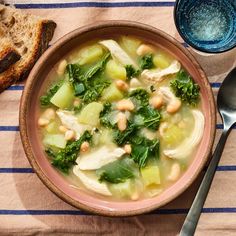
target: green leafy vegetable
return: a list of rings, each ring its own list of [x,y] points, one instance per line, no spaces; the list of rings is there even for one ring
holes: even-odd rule
[[[140,66],[142,70],[146,69],[150,69],[154,67],[153,60],[153,56],[152,54],[148,54],[144,56],[140,59]]]
[[[150,140],[144,137],[142,137],[137,141],[139,142],[135,142],[135,140],[132,140],[132,148],[131,157],[139,166],[139,168],[145,167],[147,163],[147,162],[150,158],[154,158],[158,159],[159,157],[159,140],[155,139],[156,140]]]
[[[157,130],[159,126],[161,118],[160,112],[157,110],[148,105],[148,106],[141,107],[137,112],[135,116],[136,120],[138,120],[138,125],[143,126],[150,129],[155,130]]]
[[[50,100],[53,96],[58,90],[61,86],[62,85],[62,81],[60,81],[57,83],[52,85],[48,90],[45,95],[41,96],[40,98],[40,102],[41,106],[47,106],[51,104],[50,101]]]
[[[130,78],[135,77],[139,75],[140,74],[140,70],[136,69],[131,65],[127,65],[125,66],[127,77],[128,79],[132,79]]]
[[[59,169],[60,170],[65,173],[69,173],[68,172],[71,167],[72,166],[76,164],[76,162],[75,162],[79,153],[81,144],[85,141],[91,141],[92,137],[92,135],[87,131],[85,131],[83,135],[78,140],[70,142],[68,142],[65,148],[56,153],[51,149],[47,149],[46,152],[51,158],[52,156],[52,165]]]
[[[172,89],[176,96],[180,98],[183,101],[190,105],[196,106],[195,105],[198,103],[199,99],[199,94],[200,88],[192,79],[184,70],[180,70],[177,74],[176,76],[177,78],[173,81],[171,81],[170,85]]]
[[[114,127],[111,123],[109,118],[110,112],[111,114],[112,108],[111,110],[112,106],[111,103],[107,102],[104,105],[103,109],[100,114],[100,124],[104,126],[105,127],[109,128],[113,128]]]
[[[93,101],[96,101],[101,95],[104,89],[110,85],[110,81],[109,81],[105,79],[103,74],[106,63],[110,56],[110,52],[104,55],[104,56],[101,60],[94,65],[89,67],[88,69],[85,65],[85,67],[81,67],[77,64],[68,64],[67,67],[67,71],[69,76],[69,80],[73,85],[75,91],[75,95],[80,97],[81,98],[82,98],[84,103],[89,103]]]
[[[119,145],[122,145],[129,141],[130,137],[134,135],[135,135],[135,134],[137,130],[137,126],[129,122],[127,127],[124,131],[120,131],[118,128],[114,130],[113,134],[113,138],[115,142]]]
[[[136,105],[141,106],[147,106],[149,103],[149,96],[148,92],[144,89],[143,89],[139,88],[141,89],[136,89],[132,91],[129,95],[130,98],[135,100]]]
[[[125,159],[115,161],[106,165],[102,167],[96,171],[99,176],[99,181],[106,181],[112,183],[118,183],[125,182],[126,180],[134,177],[135,165],[132,159],[128,158],[123,158]]]

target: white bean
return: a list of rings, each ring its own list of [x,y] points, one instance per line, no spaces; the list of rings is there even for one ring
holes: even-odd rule
[[[151,98],[150,97],[149,103],[150,105],[157,109],[161,107],[163,105],[163,101],[164,102],[162,97],[160,96],[155,96]]]
[[[86,141],[82,143],[80,149],[81,152],[87,152],[88,151],[90,146],[88,142]]]
[[[51,120],[55,119],[56,115],[56,114],[53,108],[50,108],[46,109],[42,115],[42,117],[46,119]]]
[[[136,52],[138,54],[136,55],[142,56],[148,53],[153,53],[154,51],[153,47],[150,45],[145,44],[141,44],[138,48]]]
[[[67,130],[68,132],[68,130],[65,126],[61,125],[60,127],[59,125],[59,131],[63,133],[66,133]]]
[[[49,124],[49,120],[44,118],[39,118],[38,121],[38,125],[42,127],[48,125]]]
[[[136,78],[132,78],[130,81],[130,87],[132,88],[136,88],[141,86],[142,85],[140,81]]]
[[[132,151],[131,145],[130,144],[126,144],[124,147],[124,151],[128,154],[130,154]]]
[[[121,112],[116,116],[118,116],[118,120],[117,122],[118,128],[120,131],[124,131],[127,127],[127,119],[125,114]]]
[[[80,103],[81,103],[79,98],[75,98],[74,103],[73,101],[73,106],[76,107],[80,105]]]
[[[68,140],[66,141],[71,140],[75,138],[75,132],[72,130],[67,130],[65,133],[65,140]]]
[[[178,111],[180,109],[181,105],[181,101],[179,100],[176,100],[172,101],[172,102],[168,104],[166,109],[168,113],[174,113]]]
[[[63,75],[65,71],[67,65],[67,61],[65,59],[61,61],[58,66],[57,70],[57,74],[59,75]]]
[[[128,84],[125,82],[121,80],[117,80],[115,83],[117,88],[122,91],[127,91],[129,88]]]
[[[180,165],[178,163],[174,163],[171,168],[171,171],[167,179],[171,181],[176,181],[178,178],[180,174],[181,168],[180,170]]]
[[[116,106],[117,109],[123,111],[127,110],[129,111],[133,111],[135,107],[134,106],[134,105],[132,101],[127,99],[122,99],[124,100],[119,101]]]

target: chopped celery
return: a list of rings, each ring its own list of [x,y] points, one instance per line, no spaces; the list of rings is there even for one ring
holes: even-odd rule
[[[111,84],[110,86],[103,91],[101,99],[104,101],[112,102],[115,101],[119,100],[123,98],[123,94],[121,92],[116,86],[115,84]]]
[[[50,102],[56,106],[62,109],[71,107],[72,103],[74,99],[74,91],[72,86],[69,82],[65,82],[54,95],[51,99]]]
[[[45,136],[43,140],[44,145],[49,146],[47,145],[57,147],[59,148],[63,148],[62,149],[66,147],[66,141],[63,134],[49,134],[45,135]]]
[[[172,60],[171,60],[169,56],[168,56],[164,53],[158,53],[160,54],[156,54],[153,58],[153,62],[156,67],[162,69],[164,69],[170,66]]]
[[[182,141],[184,137],[183,136],[183,130],[176,125],[173,124],[168,127],[164,133],[163,137],[163,141],[165,145],[174,146],[175,146],[182,142]]]
[[[100,113],[103,109],[103,105],[100,103],[96,102],[92,102],[85,106],[81,111],[78,118],[79,122],[86,124],[88,124],[94,126],[98,126],[99,124],[99,117]]]
[[[45,129],[46,129],[47,132],[51,134],[54,133],[58,133],[58,126],[57,122],[53,121],[51,122],[47,125]]]
[[[113,193],[114,196],[118,196],[122,198],[126,197],[130,198],[134,192],[135,188],[134,184],[132,180],[129,179],[123,183],[110,184],[109,186],[109,190]]]
[[[104,144],[105,145],[111,143],[113,139],[112,135],[112,131],[108,129],[104,129],[101,134],[100,137],[100,141],[99,139],[100,144]]]
[[[112,79],[126,80],[126,71],[125,67],[124,67],[118,63],[114,60],[109,60],[107,64],[105,70],[107,76]]]
[[[100,59],[102,56],[104,52],[102,47],[100,45],[96,44],[95,45],[89,46],[82,49],[79,53],[79,59],[78,61],[79,65],[83,65],[88,63],[92,63]]]
[[[151,166],[146,166],[146,167],[141,169],[141,173],[143,180],[145,186],[147,186],[155,184],[160,184],[161,182],[160,175],[160,171],[158,166],[154,165],[149,165]]]
[[[139,39],[134,38],[126,36],[125,36],[121,37],[121,39],[120,43],[121,47],[123,47],[124,50],[130,54],[130,56],[134,57],[138,54],[136,52],[138,47],[140,46],[141,42]]]

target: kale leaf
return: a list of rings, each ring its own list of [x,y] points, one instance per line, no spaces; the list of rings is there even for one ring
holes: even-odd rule
[[[152,54],[148,54],[144,56],[140,59],[140,67],[142,70],[146,69],[150,69],[154,67],[153,60],[153,56]]]
[[[59,83],[54,84],[47,90],[46,94],[40,97],[40,102],[41,106],[47,106],[51,104],[51,102],[50,101],[53,96],[58,90],[61,86],[62,85],[62,81],[57,82]]]
[[[139,75],[140,74],[140,70],[139,69],[135,69],[132,65],[127,65],[125,66],[127,78],[130,79],[133,77],[135,77]]]
[[[198,103],[200,94],[199,95],[200,88],[198,84],[194,83],[194,82],[190,76],[183,70],[180,70],[177,74],[175,80],[171,81],[170,85],[172,89],[176,96],[180,98],[183,101],[190,105],[196,106],[195,105]]]
[[[110,57],[110,53],[108,53],[104,55],[104,56],[101,60],[94,65],[87,67],[86,66],[82,67],[77,64],[68,64],[67,67],[67,71],[69,76],[69,80],[72,84],[74,88],[75,92],[75,96],[79,96],[83,101],[85,103],[89,103],[93,101],[96,101],[101,95],[104,89],[110,85],[110,81],[104,79],[104,74],[103,74],[105,66],[107,62]]]
[[[141,168],[145,167],[147,163],[150,158],[154,158],[158,159],[159,157],[159,140],[155,139],[154,140],[150,140],[144,137],[140,137],[137,143],[136,144],[135,140],[132,140],[132,148],[131,157],[134,161],[136,163],[140,166],[138,167]]]
[[[64,173],[66,173],[67,174],[69,170],[72,166],[76,164],[76,162],[75,162],[79,153],[81,144],[85,141],[91,142],[92,136],[88,131],[85,131],[83,135],[77,140],[68,142],[65,148],[61,150],[56,153],[51,149],[50,148],[45,151],[52,159],[52,165],[54,166]]]
[[[138,121],[138,125],[154,130],[157,130],[159,126],[161,118],[160,112],[156,109],[155,109],[148,105],[149,106],[144,106],[139,109],[136,114],[134,119],[137,121]]]
[[[99,181],[106,181],[112,183],[119,183],[124,182],[128,179],[135,177],[134,172],[136,167],[132,159],[125,157],[124,159],[115,161],[104,166],[97,170],[96,172],[99,176]]]
[[[107,102],[105,104],[104,102],[103,109],[100,113],[100,124],[107,128],[112,128],[115,126],[111,124],[110,119],[110,114],[112,110],[112,106],[111,103]]]
[[[114,129],[113,136],[114,141],[119,145],[122,145],[129,141],[130,137],[131,137],[135,134],[137,130],[137,126],[135,124],[128,122],[128,126],[127,127],[124,131],[120,131],[117,127],[117,129]]]
[[[135,100],[136,105],[141,106],[139,107],[143,106],[147,106],[149,103],[149,93],[144,89],[138,88],[140,89],[136,89],[132,91],[129,95],[130,98],[134,100]]]

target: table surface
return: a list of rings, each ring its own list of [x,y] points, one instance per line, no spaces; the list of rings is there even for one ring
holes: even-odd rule
[[[160,209],[145,215],[126,218],[112,218],[96,216],[80,211],[65,203],[46,188],[41,182],[31,168],[24,153],[20,139],[18,117],[20,99],[24,86],[24,82],[12,86],[0,95],[0,186],[1,190],[0,199],[0,235],[75,235],[79,233],[83,235],[87,234],[104,235],[177,235],[180,229],[201,180],[203,172],[190,188],[178,198]],[[173,18],[173,11],[174,1],[133,1],[125,0],[84,1],[40,0],[36,1],[23,0],[19,1],[6,1],[27,12],[52,19],[58,24],[52,43],[68,32],[81,26],[100,20],[133,20],[151,25],[168,33],[183,42],[175,28]],[[236,185],[233,180],[236,179],[236,158],[234,158],[236,145],[236,131],[234,128],[229,137],[209,194],[202,212],[197,229],[196,235],[235,235],[236,225]],[[218,55],[202,55],[188,48],[199,61],[205,70],[211,83],[214,94],[216,95],[222,80],[229,70],[236,65],[236,50]],[[222,131],[222,122],[218,115],[216,138],[216,143]]]

